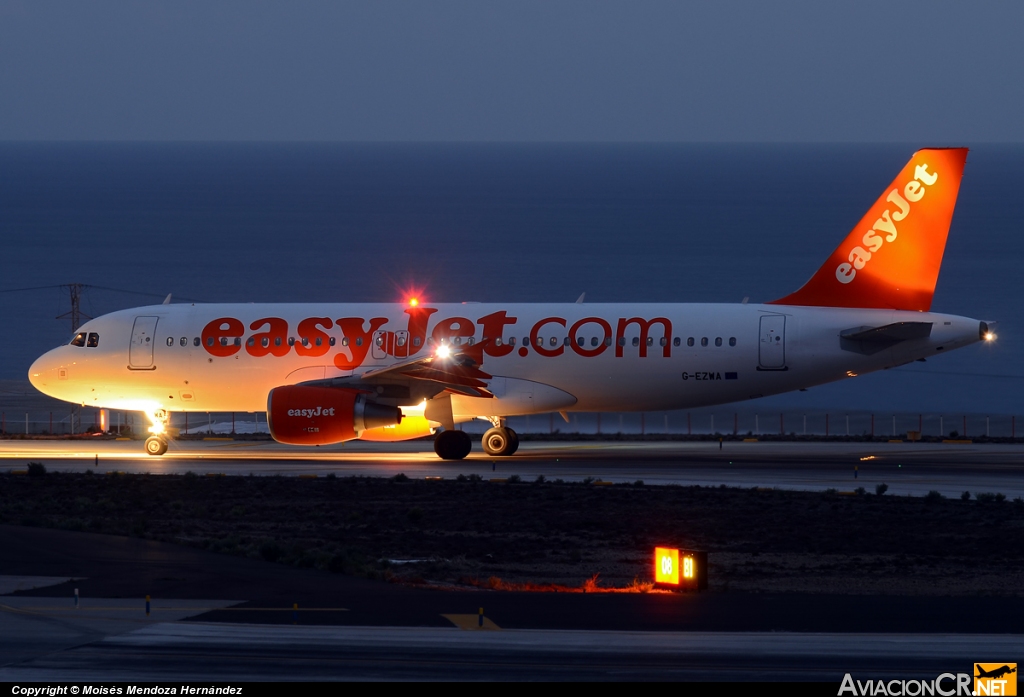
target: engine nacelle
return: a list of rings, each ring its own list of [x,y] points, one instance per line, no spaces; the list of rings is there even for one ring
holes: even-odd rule
[[[353,440],[366,430],[401,424],[402,414],[399,408],[378,404],[367,400],[364,392],[348,389],[294,385],[274,388],[268,396],[268,423],[271,435],[278,442],[297,445],[324,445]]]

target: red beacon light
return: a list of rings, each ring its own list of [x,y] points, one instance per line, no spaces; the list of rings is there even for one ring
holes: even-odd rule
[[[415,297],[412,297],[408,299],[408,303],[410,307],[417,307],[419,303],[419,299]]]
[[[654,557],[655,572],[654,576],[656,584],[678,590],[703,590],[707,588],[707,552],[688,551],[665,547],[656,547]]]

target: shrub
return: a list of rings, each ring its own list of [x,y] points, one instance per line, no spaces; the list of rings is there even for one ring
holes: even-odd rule
[[[866,491],[864,487],[857,487],[859,488],[855,489],[855,493],[862,496],[866,494]]]
[[[507,478],[507,483],[519,483],[522,481],[520,476],[516,474],[513,474]]]
[[[281,546],[275,540],[266,540],[261,544],[259,552],[262,558],[270,562],[274,562],[281,558],[284,552]]]
[[[961,494],[960,499],[963,501],[968,501],[971,497],[971,495],[969,491],[965,491]]]
[[[988,492],[984,493],[980,493],[976,495],[976,500],[983,503],[1000,502],[1005,501],[1005,495],[1001,493],[993,493]]]
[[[888,485],[884,483],[880,483],[876,485],[875,490],[876,495],[881,496],[888,490]]]
[[[536,484],[543,484],[546,480],[545,476],[541,474],[534,480],[535,485]]]
[[[396,483],[401,482],[406,482],[410,479],[403,473],[398,473],[391,478],[391,481]]]
[[[28,476],[33,477],[38,477],[46,475],[46,470],[45,466],[41,463],[35,462],[30,462],[27,466],[27,470]]]
[[[940,501],[946,499],[939,491],[935,490],[930,490],[924,498],[928,501]]]
[[[636,480],[633,485],[639,487],[645,486],[644,485],[644,481],[642,480]]]

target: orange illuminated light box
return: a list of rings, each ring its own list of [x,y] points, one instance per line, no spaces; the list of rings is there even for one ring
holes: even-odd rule
[[[661,584],[679,589],[702,590],[707,587],[707,556],[706,552],[682,550],[665,547],[656,547],[654,560],[655,566],[655,583]]]

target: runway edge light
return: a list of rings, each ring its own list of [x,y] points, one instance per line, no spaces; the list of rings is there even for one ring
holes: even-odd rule
[[[655,574],[655,583],[669,589],[701,591],[707,589],[707,553],[702,551],[684,550],[666,547],[656,547],[654,556]]]

